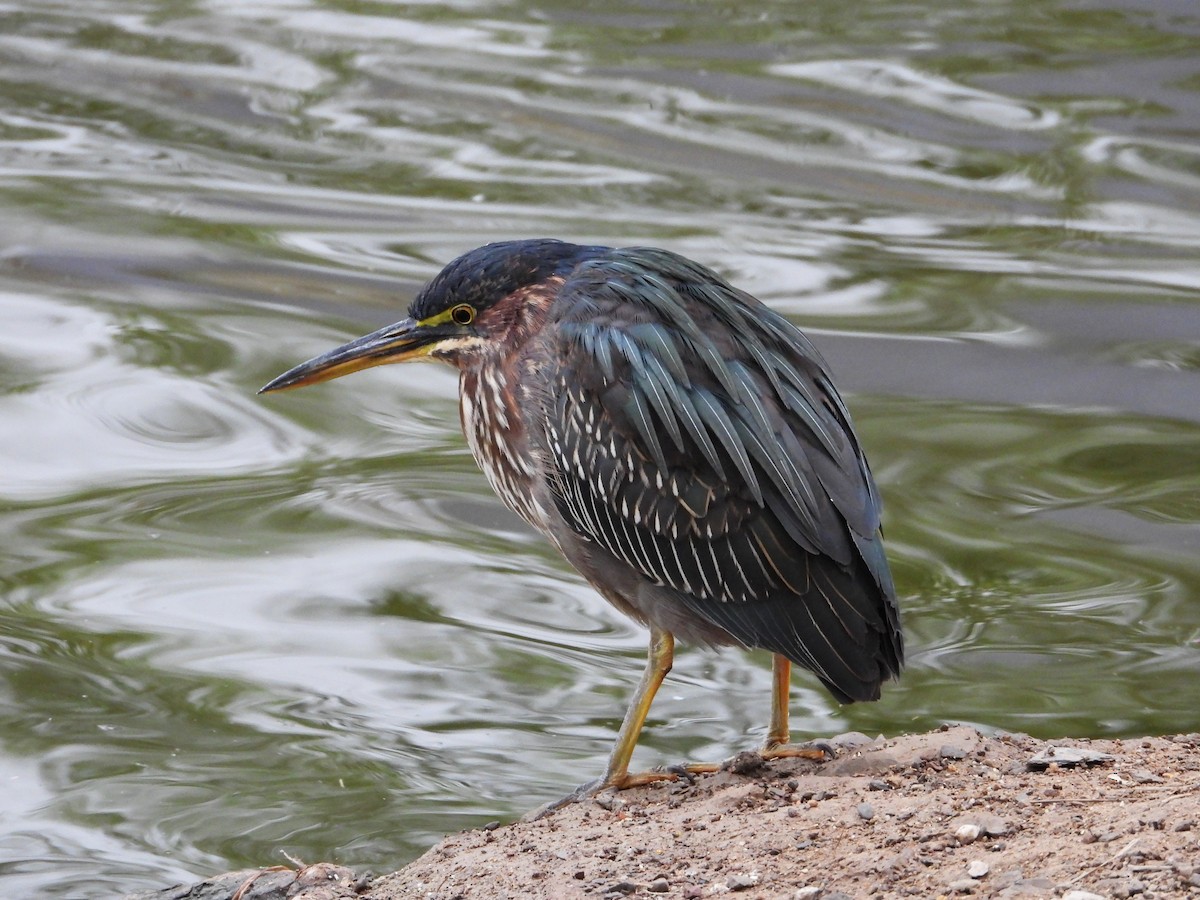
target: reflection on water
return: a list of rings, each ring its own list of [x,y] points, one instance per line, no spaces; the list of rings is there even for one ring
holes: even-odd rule
[[[797,732],[904,731],[956,720],[1050,736],[1200,731],[1193,686],[1200,661],[1200,216],[1200,15],[1187,4],[994,3],[957,8],[815,3],[685,10],[669,5],[471,4],[147,4],[114,0],[0,10],[0,527],[7,549],[0,567],[0,894],[98,897],[293,855],[384,871],[416,855],[441,833],[520,813],[598,773],[640,667],[646,635],[614,613],[488,492],[458,434],[453,374],[431,366],[370,372],[294,396],[257,398],[254,390],[293,362],[398,316],[417,286],[462,250],[493,239],[549,234],[582,241],[663,244],[718,268],[807,327],[845,387],[887,503],[885,525],[912,649],[911,667],[879,704],[842,708],[800,676],[793,706]],[[761,657],[683,650],[638,751],[643,763],[721,757],[763,737],[769,674]]]

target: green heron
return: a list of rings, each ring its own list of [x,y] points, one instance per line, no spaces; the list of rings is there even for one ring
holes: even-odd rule
[[[763,648],[773,653],[773,692],[766,758],[821,754],[789,743],[788,698],[792,663],[807,669],[842,703],[879,699],[882,680],[898,675],[904,658],[896,596],[880,537],[880,499],[849,415],[816,349],[792,323],[701,265],[663,249],[578,246],[549,238],[488,244],[453,261],[418,294],[404,319],[295,367],[263,387],[263,392],[303,386],[382,364],[429,358],[449,363],[460,372],[460,417],[472,453],[501,500],[547,538],[611,604],[650,629],[649,660],[598,786],[625,787],[674,776],[668,772],[629,774],[629,762],[655,693],[672,665],[675,636],[704,645]]]

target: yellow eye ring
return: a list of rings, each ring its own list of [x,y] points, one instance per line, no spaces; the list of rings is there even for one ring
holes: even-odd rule
[[[470,304],[460,304],[450,309],[450,317],[453,322],[460,326],[466,326],[472,324],[476,315],[476,310]]]

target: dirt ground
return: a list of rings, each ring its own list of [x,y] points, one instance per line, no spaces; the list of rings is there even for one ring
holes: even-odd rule
[[[502,898],[704,898],[730,895],[771,900],[841,900],[864,897],[935,897],[1200,898],[1200,734],[1132,740],[1069,740],[1044,742],[1021,735],[985,736],[968,727],[952,727],[926,734],[875,740],[852,734],[835,739],[836,759],[763,762],[746,753],[726,770],[694,780],[608,794],[560,808],[539,819],[451,835],[401,871],[371,880],[330,864],[256,874],[231,873],[205,885],[138,895],[138,900],[235,897],[239,900],[348,900],[498,900]]]

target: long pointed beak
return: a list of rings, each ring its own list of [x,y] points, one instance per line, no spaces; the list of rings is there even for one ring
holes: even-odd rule
[[[401,362],[427,355],[432,346],[446,336],[440,329],[422,324],[409,318],[356,339],[305,362],[280,375],[259,390],[259,394],[300,387],[325,381],[378,365]]]

